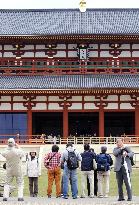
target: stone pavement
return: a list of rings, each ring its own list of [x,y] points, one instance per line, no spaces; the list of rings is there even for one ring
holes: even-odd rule
[[[133,201],[131,202],[126,201],[120,202],[117,201],[117,197],[101,198],[103,199],[97,198],[85,198],[81,199],[81,198],[76,199],[68,198],[70,199],[65,199],[59,198],[57,199],[53,197],[50,199],[49,199],[46,197],[41,197],[35,198],[25,197],[24,200],[26,201],[22,202],[18,202],[17,199],[18,198],[13,197],[11,198],[9,198],[7,202],[3,202],[1,197],[0,200],[0,205],[139,205],[139,197],[133,197]]]

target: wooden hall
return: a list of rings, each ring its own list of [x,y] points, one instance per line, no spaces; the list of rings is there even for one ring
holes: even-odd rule
[[[2,136],[19,134],[28,136],[41,134],[61,136],[63,138],[70,136],[113,136],[130,135],[139,136],[139,24],[138,20],[139,16],[139,9],[88,9],[83,13],[76,9],[52,9],[50,10],[0,10],[0,105],[0,135]]]

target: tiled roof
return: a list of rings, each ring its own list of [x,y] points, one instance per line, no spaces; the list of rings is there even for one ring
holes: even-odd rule
[[[9,89],[7,90],[14,89],[36,89],[34,90],[43,89],[80,89],[101,88],[138,88],[139,90],[139,75],[125,74],[118,75],[114,74],[115,75],[110,75],[104,74],[106,75],[76,75],[48,76],[0,76],[0,90]]]
[[[0,10],[0,35],[58,35],[81,34],[135,34],[139,35],[139,9],[88,9],[85,13],[81,13],[78,9],[55,9],[50,10]]]

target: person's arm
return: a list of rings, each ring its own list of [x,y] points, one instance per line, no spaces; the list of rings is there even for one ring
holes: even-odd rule
[[[113,153],[114,156],[116,157],[121,154],[122,150],[121,148],[114,148]]]
[[[126,156],[130,158],[132,158],[134,155],[134,151],[133,153],[129,147],[125,147],[125,152],[126,150],[127,154]]]

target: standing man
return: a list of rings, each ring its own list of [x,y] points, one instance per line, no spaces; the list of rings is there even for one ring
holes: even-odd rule
[[[116,176],[118,187],[118,192],[119,196],[118,201],[124,201],[123,186],[123,180],[124,182],[126,187],[127,193],[128,198],[127,201],[131,201],[132,199],[132,191],[130,175],[131,171],[132,171],[131,160],[130,158],[132,158],[134,154],[130,149],[129,147],[123,145],[123,139],[119,138],[118,140],[117,138],[117,146],[118,147],[114,148],[113,153],[115,157],[115,162],[114,171],[116,172]]]
[[[24,201],[23,196],[23,182],[22,165],[22,157],[24,156],[24,152],[20,149],[19,148],[17,144],[16,144],[14,139],[13,138],[9,138],[8,141],[8,146],[4,152],[3,151],[2,156],[6,158],[6,182],[4,186],[4,188],[3,201],[7,201],[8,196],[9,198],[10,185],[13,180],[14,176],[16,179],[16,180],[18,187],[18,201]]]
[[[77,181],[77,170],[79,161],[83,160],[82,159],[81,156],[77,150],[75,150],[72,144],[73,143],[68,143],[66,147],[66,149],[63,153],[61,161],[62,165],[64,163],[63,180],[63,197],[64,199],[68,199],[68,186],[69,180],[70,178],[71,187],[72,197],[73,199],[77,199],[78,192]]]

